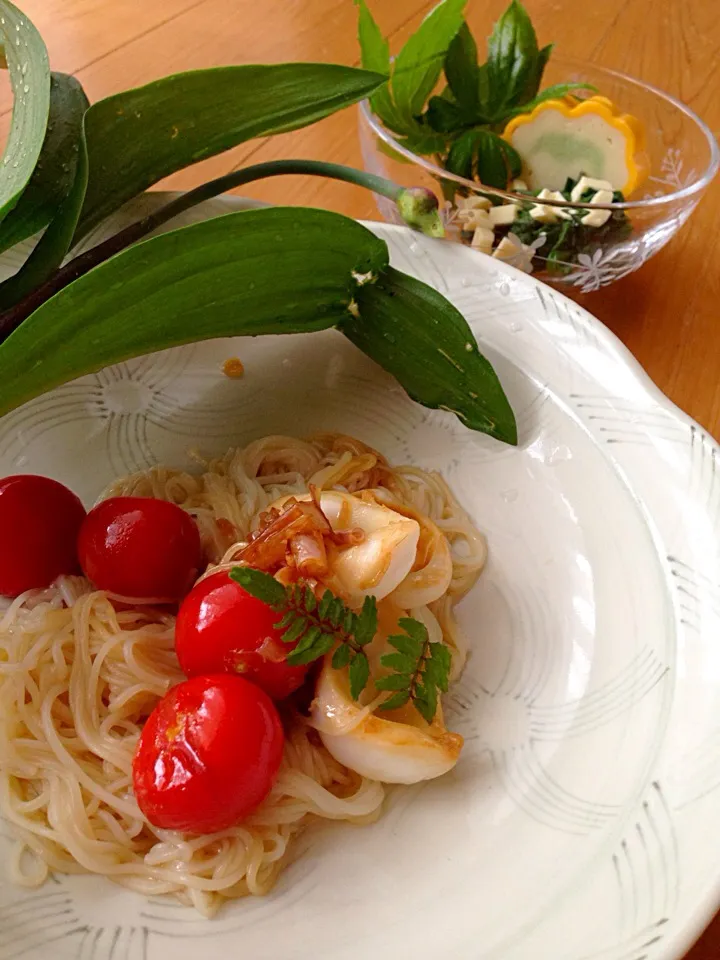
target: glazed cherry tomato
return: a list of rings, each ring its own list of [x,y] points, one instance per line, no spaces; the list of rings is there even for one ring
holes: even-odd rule
[[[237,676],[222,674],[195,677],[176,686],[157,704],[143,728],[133,762],[133,780],[135,796],[142,812],[154,826],[196,834],[214,833],[234,826],[251,813],[268,795],[276,779],[282,756],[284,740],[282,725],[273,701],[259,687]]]
[[[197,584],[184,600],[179,610],[175,630],[175,648],[181,668],[187,676],[218,672],[238,673],[262,687],[274,700],[281,700],[300,687],[307,673],[307,666],[290,666],[285,659],[293,647],[282,642],[281,632],[274,627],[280,616],[264,603],[249,594],[223,570],[207,577]]]
[[[85,516],[85,510],[80,500],[65,486],[47,477],[31,475],[18,475],[0,479],[0,595],[16,596],[28,589],[46,587],[60,575],[79,572],[76,543],[78,532]]]
[[[101,589],[128,598],[172,601],[181,599],[190,589],[200,570],[202,559],[199,531],[193,519],[177,505],[159,499],[135,497],[114,497],[101,502],[89,512],[81,528],[78,543],[79,558],[85,575]]]

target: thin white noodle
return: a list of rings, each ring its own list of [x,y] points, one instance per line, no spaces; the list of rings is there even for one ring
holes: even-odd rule
[[[156,829],[144,819],[132,795],[132,758],[144,721],[161,695],[182,679],[173,650],[174,617],[149,602],[118,611],[111,598],[80,577],[62,577],[53,587],[0,602],[0,812],[16,830],[18,841],[7,864],[14,881],[26,886],[39,886],[51,871],[102,874],[145,895],[172,894],[209,917],[229,898],[268,893],[287,859],[293,838],[313,817],[367,824],[381,814],[384,786],[364,779],[331,758],[306,719],[298,715],[288,721],[285,753],[279,777],[265,803],[243,824],[213,836],[188,836]],[[486,560],[485,543],[440,476],[409,467],[391,468],[376,453],[352,438],[324,433],[306,441],[280,436],[268,437],[209,461],[196,457],[203,471],[199,475],[158,467],[118,480],[103,495],[153,496],[176,503],[196,518],[211,562],[231,565],[239,546],[256,526],[260,515],[277,497],[307,493],[309,483],[356,492],[373,488],[373,495],[426,515],[441,529],[451,547],[452,579],[448,595],[411,613],[425,621],[434,638],[442,637],[454,651],[453,673],[460,671],[468,650],[453,617],[452,604],[473,585]],[[360,720],[377,708],[379,699],[357,711]]]

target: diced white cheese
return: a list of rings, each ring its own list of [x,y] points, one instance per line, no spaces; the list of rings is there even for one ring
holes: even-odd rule
[[[493,226],[505,226],[513,223],[516,217],[517,212],[519,208],[517,204],[513,204],[509,203],[493,207],[488,213],[488,218]]]
[[[613,199],[613,194],[612,190],[600,189],[587,201],[591,204],[599,204],[612,203]]]
[[[594,210],[596,211],[591,211],[581,218],[581,223],[586,226],[595,227],[600,227],[604,225],[611,216],[611,211],[607,210]]]
[[[545,189],[540,193],[539,198],[546,199],[551,199],[559,201],[565,201],[565,198],[561,192],[556,190],[549,190]],[[571,219],[571,212],[566,208],[554,208],[553,209],[557,217],[567,220]]]
[[[510,259],[518,253],[518,249],[516,245],[505,236],[494,251],[492,255],[495,258],[504,260],[505,259]]]
[[[493,230],[479,225],[475,230],[471,243],[472,247],[487,254],[491,253],[494,240],[494,235]]]
[[[543,204],[536,204],[530,209],[529,213],[531,218],[538,222],[550,224],[555,223],[558,219],[558,214],[556,209]]]
[[[582,176],[571,192],[571,202],[579,202],[582,195],[587,189],[593,189],[597,191],[602,190],[608,190],[612,193],[613,186],[609,181],[591,178]]]
[[[611,215],[612,211],[608,210],[598,210],[596,211],[590,211],[581,218],[581,223],[586,226],[597,227],[601,227],[607,222]],[[600,189],[589,200],[589,204],[611,203],[613,196],[612,190]]]
[[[465,211],[481,209],[488,210],[492,205],[491,199],[478,195],[473,195],[466,197],[459,197],[455,203],[459,211]]]
[[[482,226],[492,230],[492,223],[488,211],[483,209],[473,209],[458,212],[458,219],[465,230],[470,230]]]

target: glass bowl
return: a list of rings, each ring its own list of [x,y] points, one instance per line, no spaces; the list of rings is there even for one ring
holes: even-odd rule
[[[719,168],[720,152],[711,131],[688,107],[666,93],[623,74],[596,65],[552,57],[544,78],[544,86],[559,82],[584,81],[596,87],[599,94],[610,98],[620,110],[636,116],[644,126],[649,175],[625,202],[604,204],[575,203],[543,200],[542,204],[578,212],[602,209],[612,211],[613,222],[627,229],[585,231],[582,240],[570,254],[550,256],[541,230],[531,244],[525,243],[506,227],[509,242],[502,252],[504,260],[558,287],[576,286],[583,292],[594,291],[634,271],[664,246],[688,219]],[[433,158],[419,156],[406,149],[374,116],[367,101],[360,105],[359,132],[365,170],[407,186],[428,186],[438,194],[438,184],[445,198],[445,215],[448,239],[471,243],[472,231],[462,229],[468,218],[457,213],[472,205],[472,196],[517,203],[526,208],[537,202],[520,193],[491,188],[444,171]],[[375,196],[382,217],[389,222],[401,222],[392,200]]]

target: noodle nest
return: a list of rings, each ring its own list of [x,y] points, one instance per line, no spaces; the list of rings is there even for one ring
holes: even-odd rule
[[[173,895],[210,917],[230,898],[268,893],[290,855],[292,839],[313,817],[364,824],[381,815],[385,787],[364,778],[332,759],[303,713],[285,711],[286,746],[280,773],[269,797],[247,821],[220,833],[198,837],[156,829],[143,817],[132,794],[132,759],[142,726],[158,699],[183,678],[174,653],[174,616],[161,607],[121,604],[80,577],[62,577],[48,589],[28,591],[0,608],[0,814],[13,826],[17,841],[9,866],[14,881],[28,887],[42,884],[50,872],[100,874],[145,895]],[[379,454],[350,437],[326,433],[307,440],[270,436],[208,462],[198,459],[198,474],[157,467],[115,482],[102,496],[151,496],[174,502],[196,517],[207,555],[217,564],[231,559],[236,542],[245,540],[269,505],[280,496],[306,494],[310,484],[356,492],[368,489],[381,490],[384,499],[431,519],[451,547],[452,578],[448,594],[429,606],[453,652],[453,677],[461,671],[467,650],[452,613],[453,604],[474,584],[485,562],[485,543],[440,476],[407,466],[391,468]]]

